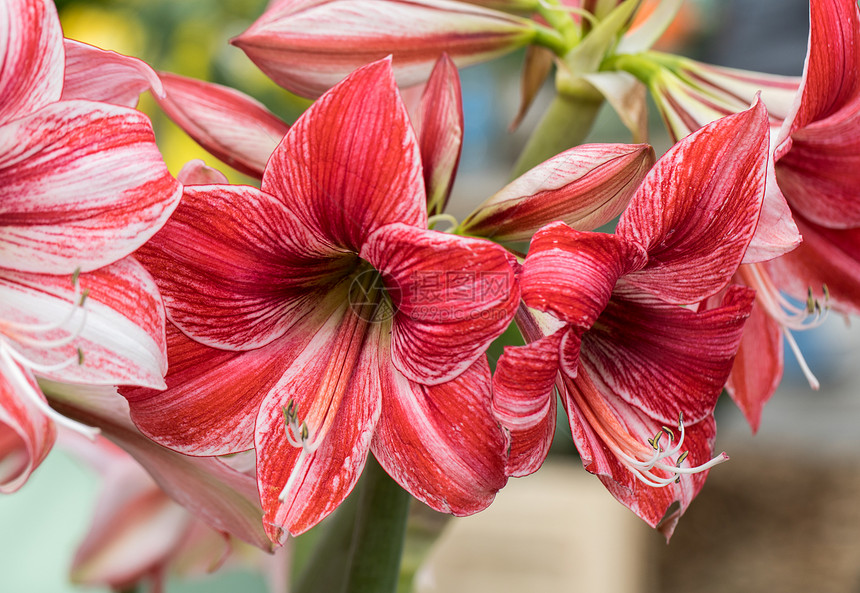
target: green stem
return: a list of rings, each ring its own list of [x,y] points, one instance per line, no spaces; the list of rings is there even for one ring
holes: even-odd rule
[[[394,593],[397,588],[400,563],[411,496],[392,480],[373,457],[369,456],[365,472],[363,488],[359,495],[358,510],[353,532],[351,551],[344,593]]]
[[[345,571],[347,564],[358,505],[358,492],[353,492],[338,508],[332,516],[314,529],[321,529],[322,533],[314,542],[308,559],[302,568],[291,590],[295,593],[315,593],[319,591],[328,591],[337,592],[343,589],[346,575]],[[303,543],[303,538],[311,537],[312,531],[299,537],[296,541],[297,545]]]
[[[603,101],[602,96],[588,94],[568,95],[557,94],[529,139],[514,168],[512,177],[517,177],[529,169],[562,151],[582,143],[588,135]]]
[[[575,22],[571,17],[568,7],[562,4],[557,0],[547,0],[546,2],[538,4],[537,12],[541,15],[552,28],[559,32],[568,45],[568,49],[572,48],[581,38],[581,33]]]
[[[328,522],[327,528],[316,543],[311,557],[301,573],[293,589],[294,593],[316,593],[322,591],[337,593],[395,593],[397,586],[406,522],[411,497],[390,478],[371,455],[355,492],[347,498]]]
[[[562,34],[555,30],[538,25],[534,25],[533,36],[531,40],[531,44],[543,46],[549,49],[559,56],[563,56],[571,49],[571,45]]]
[[[670,60],[660,61],[654,58],[660,56],[651,52],[638,54],[620,54],[611,56],[605,60],[601,67],[606,70],[621,71],[625,71],[631,74],[646,85],[650,84],[653,79],[660,74],[663,69],[672,69]]]

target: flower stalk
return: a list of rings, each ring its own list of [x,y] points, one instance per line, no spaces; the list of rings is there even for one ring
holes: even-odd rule
[[[354,493],[342,504],[337,513],[333,515],[294,587],[295,593],[311,593],[317,591],[329,591],[341,593],[393,593],[397,588],[400,564],[411,497],[387,475],[376,460],[370,457],[361,479]]]

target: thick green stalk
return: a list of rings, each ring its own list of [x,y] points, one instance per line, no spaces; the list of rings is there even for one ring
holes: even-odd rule
[[[595,92],[572,95],[557,94],[529,139],[514,168],[512,178],[517,177],[534,166],[567,149],[582,143],[589,134],[603,101],[603,97]]]
[[[373,457],[369,456],[363,479],[364,484],[358,500],[358,510],[353,533],[346,582],[342,593],[394,593],[397,588],[400,563],[411,496],[392,480]]]
[[[336,593],[392,593],[396,591],[407,516],[411,497],[390,478],[371,455],[356,490],[339,508],[329,521],[325,531],[316,543],[311,557],[301,573],[293,589],[294,593],[317,593],[322,591]]]

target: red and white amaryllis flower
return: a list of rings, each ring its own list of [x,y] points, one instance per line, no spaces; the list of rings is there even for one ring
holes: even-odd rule
[[[519,298],[514,272],[504,250],[489,242],[427,230],[426,200],[418,144],[397,91],[388,59],[358,70],[318,100],[292,127],[267,163],[261,188],[221,185],[187,186],[182,204],[162,231],[139,253],[161,287],[169,317],[178,330],[168,332],[171,371],[167,391],[125,390],[135,422],[144,432],[168,447],[193,455],[218,455],[256,448],[258,484],[271,537],[276,540],[282,527],[297,535],[311,527],[338,506],[357,481],[369,450],[404,488],[436,509],[462,515],[485,508],[505,481],[504,464],[507,441],[490,410],[490,374],[484,351],[509,323]]]
[[[670,535],[678,518],[703,485],[707,469],[726,458],[713,455],[713,410],[729,372],[754,295],[751,290],[731,285],[717,308],[696,311],[683,305],[697,304],[725,287],[739,264],[755,230],[763,197],[768,145],[766,111],[759,102],[751,110],[716,121],[672,147],[647,175],[623,214],[614,235],[577,231],[560,222],[547,226],[534,235],[520,280],[524,306],[517,317],[529,345],[505,349],[494,378],[494,409],[513,440],[507,473],[517,476],[533,472],[543,463],[555,426],[554,386],[558,387],[570,418],[572,434],[586,469],[598,475],[613,495],[651,525]],[[674,502],[680,507],[665,517]]]
[[[48,452],[55,437],[54,421],[87,431],[51,409],[36,383],[35,376],[82,383],[162,386],[166,363],[163,308],[154,281],[136,261],[126,257],[160,228],[180,199],[181,187],[168,173],[155,144],[150,123],[142,113],[120,106],[77,98],[64,101],[64,43],[54,3],[44,0],[11,0],[0,4],[0,52],[5,58],[0,74],[0,461],[0,492],[10,492],[19,488]],[[90,88],[97,95],[105,86],[95,80]],[[82,86],[76,92],[78,98],[86,94]]]
[[[804,74],[800,80],[748,72],[726,70],[686,61],[687,68],[681,81],[664,72],[654,80],[676,80],[671,86],[655,89],[670,127],[678,137],[729,111],[738,110],[739,101],[760,90],[771,117],[773,148],[767,195],[757,236],[766,239],[749,252],[736,280],[757,290],[757,303],[727,387],[754,430],[758,427],[763,406],[777,388],[783,374],[783,339],[790,345],[814,389],[818,386],[790,332],[818,326],[827,306],[846,313],[860,313],[860,234],[860,202],[857,191],[860,181],[860,20],[857,5],[851,0],[811,0],[810,5],[810,34]],[[792,249],[801,235],[804,242]],[[795,299],[792,303],[783,293]]]

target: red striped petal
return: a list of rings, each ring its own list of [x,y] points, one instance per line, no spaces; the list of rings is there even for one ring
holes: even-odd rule
[[[676,423],[682,413],[685,422],[696,423],[711,413],[728,377],[754,297],[754,291],[732,285],[724,297],[721,307],[697,313],[685,308],[663,303],[654,298],[628,292],[626,296],[616,293],[592,329],[583,335],[580,358],[580,369],[586,369],[601,393],[611,393],[663,423]]]
[[[768,124],[766,110],[760,101],[752,109],[715,121],[677,143],[661,158],[648,174],[619,221],[616,232],[626,239],[637,242],[648,251],[649,263],[643,269],[628,276],[629,282],[672,303],[696,303],[715,293],[728,283],[741,261],[755,231],[763,201],[768,153]]]
[[[464,127],[460,81],[456,66],[444,53],[437,62],[432,72],[421,98],[419,109],[416,119],[416,129],[420,143],[420,149],[427,195],[428,211],[431,215],[442,213],[445,209],[456,174],[462,147]]]
[[[141,260],[154,275],[164,298],[170,320],[197,341],[218,348],[245,350],[262,346],[283,335],[321,303],[348,271],[357,265],[357,258],[325,246],[276,198],[249,186],[214,185],[185,187],[182,203],[162,230],[138,253]]]
[[[800,91],[795,103],[795,111],[786,120],[780,132],[780,140],[785,140],[775,149],[776,173],[780,187],[793,208],[814,223],[835,228],[848,228],[860,225],[860,208],[856,199],[856,188],[860,180],[860,143],[857,132],[860,121],[860,11],[853,0],[812,0],[810,4],[810,25],[809,48]]]
[[[147,389],[122,389],[121,393],[129,402],[132,419],[143,433],[165,446],[188,455],[225,455],[252,448],[256,416],[262,401],[280,379],[284,372],[307,344],[323,320],[307,319],[301,327],[304,331],[296,331],[291,339],[282,338],[260,348],[242,352],[219,350],[202,345],[188,338],[172,325],[168,326],[168,352],[170,367],[165,380],[168,387],[162,391]]]
[[[389,60],[381,60],[358,70],[314,103],[292,127],[269,161],[262,182],[263,190],[277,196],[310,228],[335,245],[355,252],[359,251],[369,235],[381,225],[398,222],[426,228],[426,204],[418,143],[394,83]]]
[[[49,420],[20,390],[29,389],[39,397],[43,397],[40,390],[31,374],[13,362],[0,357],[0,493],[6,494],[14,492],[20,488],[48,454],[56,438],[56,431],[53,421]],[[22,380],[26,382],[26,387],[17,384]]]
[[[743,413],[753,432],[757,431],[764,405],[775,392],[783,376],[783,339],[779,324],[769,317],[761,305],[753,305],[750,317],[745,324],[743,335],[726,387],[728,393]]]
[[[503,332],[513,318],[519,299],[519,292],[514,273],[504,249],[488,241],[415,228],[401,224],[393,224],[380,229],[369,238],[360,255],[380,272],[395,309],[392,343],[394,365],[410,379],[425,384],[444,383],[462,373],[484,354],[491,341]]]
[[[0,5],[0,54],[3,58],[0,68],[0,124],[28,115],[60,98],[63,84],[63,55],[62,32],[54,3],[50,0],[7,0]]]
[[[547,455],[555,432],[556,420],[556,398],[554,389],[559,367],[559,346],[564,329],[521,347],[505,347],[504,352],[497,364],[493,377],[493,411],[496,418],[510,433],[511,445],[506,470],[507,476],[526,476],[539,469]]]
[[[181,186],[169,175],[156,145],[149,120],[142,113],[122,107],[84,101],[69,101],[49,105],[35,114],[0,127],[0,241],[0,266],[21,271],[70,274],[77,269],[88,271],[116,261],[138,248],[163,225],[181,198]]]
[[[158,77],[151,67],[139,59],[108,51],[70,39],[64,39],[65,59],[65,68],[62,100],[83,99],[111,103],[133,108],[137,106],[140,94],[151,89],[156,97],[164,94],[164,90]]]
[[[546,226],[536,233],[531,243],[521,276],[522,298],[528,306],[551,313],[556,317],[583,330],[588,329],[601,313],[608,302],[616,283],[620,277],[643,266],[647,257],[640,246],[615,235],[577,231],[560,222]]]
[[[380,336],[388,331],[387,325],[367,324],[347,309],[342,309],[315,335],[313,340],[286,371],[278,384],[263,401],[257,420],[255,440],[258,483],[268,529],[284,528],[297,535],[312,527],[335,509],[351,491],[361,474],[380,412],[382,387],[379,374]],[[308,446],[314,449],[303,456],[302,449],[288,442],[287,432],[291,430],[285,421],[285,411],[292,404],[297,408],[297,427],[306,422],[308,429]],[[356,321],[363,329],[355,331]]]
[[[456,515],[469,515],[484,509],[491,503],[496,493],[506,483],[505,460],[508,441],[492,414],[491,403],[491,378],[486,358],[481,358],[453,381],[433,386],[424,386],[411,381],[398,372],[386,355],[388,347],[383,339],[380,371],[382,380],[383,398],[382,411],[372,445],[374,455],[384,469],[407,491],[436,510]]]

